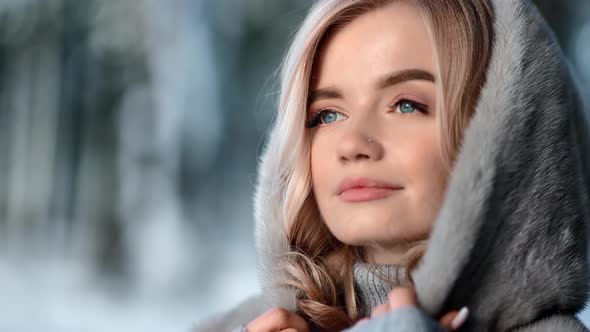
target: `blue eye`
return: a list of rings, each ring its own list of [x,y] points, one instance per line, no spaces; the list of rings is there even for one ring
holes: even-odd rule
[[[399,108],[402,113],[408,113],[416,110],[416,107],[412,103],[404,101],[399,104]]]
[[[322,111],[320,114],[320,119],[322,122],[323,123],[330,123],[336,121],[338,116],[336,115],[339,113],[332,111]]]
[[[342,113],[331,110],[324,110],[317,112],[313,117],[313,118],[308,121],[307,120],[306,127],[308,128],[312,128],[318,125],[319,124],[328,124],[337,121],[340,114],[344,119],[348,118],[343,114]]]
[[[401,100],[395,104],[395,110],[399,109],[400,113],[405,114],[411,114],[416,113],[416,111],[424,112],[425,114],[426,110],[426,106],[416,102],[407,99],[403,99]]]

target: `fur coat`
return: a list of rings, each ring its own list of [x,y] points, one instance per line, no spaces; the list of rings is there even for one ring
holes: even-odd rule
[[[495,41],[485,83],[476,107],[476,112],[464,134],[464,142],[452,172],[443,204],[433,228],[427,250],[420,265],[413,273],[419,306],[431,316],[468,306],[471,314],[460,331],[587,331],[575,315],[582,310],[588,297],[587,223],[590,219],[590,142],[586,114],[571,71],[553,34],[535,6],[529,0],[492,0],[495,11]],[[257,246],[262,294],[246,300],[237,307],[201,323],[194,331],[227,331],[251,320],[273,306],[295,310],[295,294],[267,286],[283,275],[274,270],[276,257],[288,248],[277,193],[270,180],[278,174],[273,138],[279,129],[275,127],[262,155],[257,186],[254,198]]]

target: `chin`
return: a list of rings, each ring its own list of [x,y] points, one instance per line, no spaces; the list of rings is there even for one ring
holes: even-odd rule
[[[332,234],[340,241],[345,244],[358,246],[365,245],[377,242],[384,243],[389,243],[401,241],[413,241],[427,238],[431,229],[430,224],[419,220],[409,220],[405,217],[384,216],[383,214],[371,214],[366,212],[359,216],[351,214],[336,216],[331,220],[340,220],[339,224],[327,223]],[[400,224],[399,220],[404,220],[403,224]]]
[[[344,220],[344,222],[333,227],[329,227],[334,236],[340,241],[349,245],[361,245],[376,241],[390,241],[400,236],[400,234],[393,233],[392,224],[392,220],[381,217],[364,214],[363,216],[357,217],[348,215],[348,216],[337,217],[336,220]]]

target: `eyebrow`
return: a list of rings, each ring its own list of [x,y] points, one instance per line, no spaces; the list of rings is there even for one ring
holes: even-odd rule
[[[415,80],[429,81],[430,82],[435,83],[435,78],[433,74],[427,71],[419,69],[407,69],[388,74],[377,80],[376,89],[382,89],[408,81]],[[343,95],[341,91],[335,88],[324,88],[310,91],[308,98],[308,104],[322,99],[343,99]]]

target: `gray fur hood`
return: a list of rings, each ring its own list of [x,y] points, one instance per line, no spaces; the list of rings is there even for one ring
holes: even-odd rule
[[[569,67],[552,33],[534,5],[529,0],[493,0],[495,11],[495,42],[485,84],[478,102],[476,112],[464,134],[464,144],[452,171],[445,199],[434,226],[426,253],[420,265],[413,273],[419,304],[428,313],[434,315],[468,306],[471,314],[461,331],[507,331],[530,325],[536,331],[585,331],[575,316],[583,307],[588,296],[587,223],[590,218],[590,142],[586,116]],[[273,138],[279,129],[275,126],[261,159],[257,188],[254,196],[257,246],[262,295],[248,299],[239,306],[204,323],[196,331],[228,331],[242,323],[246,323],[274,305],[295,310],[295,295],[269,286],[282,275],[274,271],[276,257],[289,248],[283,231],[283,216],[273,179],[279,175]]]

